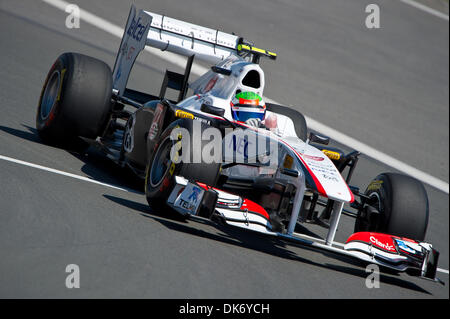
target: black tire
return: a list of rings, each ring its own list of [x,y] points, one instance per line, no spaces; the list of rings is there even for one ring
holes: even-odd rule
[[[192,163],[192,157],[194,153],[201,154],[204,144],[209,142],[197,143],[193,143],[193,121],[182,119],[171,123],[160,136],[153,150],[149,156],[149,160],[146,168],[145,181],[145,190],[147,201],[152,206],[156,204],[155,199],[165,203],[175,184],[175,176],[179,175],[189,180],[204,183],[210,186],[215,186],[219,178],[221,167],[221,163]],[[189,153],[191,156],[188,161],[181,160],[176,163],[171,161],[170,151],[177,142],[181,147],[181,139],[186,137],[179,136],[177,140],[171,140],[171,133],[178,128],[186,129],[189,134],[189,144],[192,148]],[[180,159],[183,159],[183,148],[180,147],[178,153]],[[208,127],[208,125],[201,123],[201,133]]]
[[[39,102],[36,118],[36,127],[39,135],[46,142],[51,143],[68,141],[78,136],[95,139],[104,129],[110,116],[112,85],[112,77],[111,70],[108,65],[101,61],[91,57],[75,53],[65,53],[59,56],[51,68],[44,83]]]
[[[428,196],[422,183],[414,178],[402,174],[392,173],[384,173],[377,176],[367,187],[365,194],[371,198],[371,207],[369,209],[375,208],[381,214],[373,222],[366,219],[357,218],[355,225],[355,232],[362,231],[374,231],[417,240],[422,241],[425,239],[429,216]]]

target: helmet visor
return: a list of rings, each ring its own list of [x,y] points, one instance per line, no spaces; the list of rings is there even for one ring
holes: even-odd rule
[[[265,116],[265,108],[260,106],[242,105],[235,105],[231,107],[233,118],[238,121],[244,122],[248,120],[249,119],[257,119],[264,120]]]

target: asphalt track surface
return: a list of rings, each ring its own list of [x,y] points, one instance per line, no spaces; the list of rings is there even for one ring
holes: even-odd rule
[[[0,1],[0,96],[2,115],[0,119],[0,155],[33,163],[133,190],[123,191],[71,178],[0,159],[0,297],[52,297],[249,298],[449,298],[448,274],[438,273],[446,287],[402,274],[382,274],[380,289],[367,289],[365,285],[366,270],[344,258],[274,241],[266,237],[205,222],[176,220],[167,217],[164,211],[151,211],[142,194],[142,183],[131,176],[128,170],[118,168],[92,149],[82,154],[50,147],[41,143],[34,128],[36,104],[48,69],[60,53],[67,51],[81,52],[102,59],[112,67],[120,39],[85,23],[77,30],[64,28],[65,13],[39,1]],[[297,108],[306,114],[430,174],[448,182],[448,22],[396,1],[379,1],[382,12],[382,29],[368,31],[364,25],[364,5],[357,1],[214,1],[151,1],[135,1],[135,6],[202,25],[237,33],[279,53],[278,62],[263,61],[266,77],[266,96]],[[430,203],[430,222],[426,239],[441,252],[440,268],[449,269],[449,207],[448,194],[427,186]],[[158,92],[165,69],[180,70],[169,63],[143,52],[130,80],[130,87],[153,92]],[[80,7],[121,26],[125,24],[129,2],[97,0],[93,1],[76,1]],[[379,173],[394,170],[387,165],[363,156],[352,183],[363,188]],[[65,286],[67,264],[78,264],[81,272],[81,288],[68,290]],[[336,240],[343,242],[353,229],[353,220],[343,216]]]

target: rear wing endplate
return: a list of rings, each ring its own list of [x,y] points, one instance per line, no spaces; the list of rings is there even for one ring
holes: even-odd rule
[[[135,7],[132,4],[129,14],[124,32],[116,59],[113,71],[113,89],[118,96],[123,96],[131,70],[136,59],[140,52],[145,48],[147,36],[152,20],[152,16],[147,14],[142,10],[137,11]]]

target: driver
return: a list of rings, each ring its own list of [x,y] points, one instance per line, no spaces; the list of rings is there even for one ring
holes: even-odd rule
[[[231,110],[232,116],[235,121],[241,122],[253,127],[268,129],[277,134],[277,116],[269,111],[267,118],[266,115],[266,106],[261,96],[254,92],[246,91],[242,92],[238,91],[231,101]],[[269,167],[258,167],[243,165],[238,165],[229,168],[231,175],[235,175],[251,177],[255,177],[269,174],[273,174],[273,168]]]
[[[269,129],[277,129],[277,118],[275,114],[271,114],[266,119],[266,106],[261,96],[254,92],[247,91],[243,92],[238,92],[231,101],[231,112],[234,120],[245,123],[250,126],[257,127],[261,127]]]

